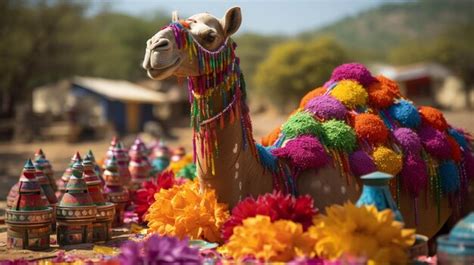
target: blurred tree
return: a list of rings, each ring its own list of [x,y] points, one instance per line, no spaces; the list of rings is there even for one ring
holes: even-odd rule
[[[319,38],[307,42],[297,41],[293,41],[274,46],[269,53],[268,58],[258,66],[255,78],[256,83],[259,90],[270,98],[271,102],[278,106],[280,111],[284,111],[287,104],[297,102],[305,93],[318,86],[322,86],[324,82],[328,80],[333,69],[340,64],[347,61],[346,53],[340,45],[331,38]]]
[[[76,74],[102,77],[106,78],[125,79],[133,81],[146,78],[146,73],[141,67],[146,41],[151,35],[169,22],[169,17],[159,12],[155,18],[151,19],[136,17],[104,10],[95,16],[89,19],[80,33],[81,39],[89,43],[90,49],[81,52],[82,56],[79,59],[78,63],[80,67]]]
[[[255,80],[254,80],[256,69],[258,64],[264,60],[267,56],[270,49],[273,45],[284,40],[285,38],[281,36],[267,36],[261,35],[254,33],[244,33],[235,37],[235,40],[238,45],[237,54],[241,60],[241,64],[242,70],[245,75],[248,85],[250,93],[251,91],[256,88]]]
[[[32,91],[34,87],[76,75],[84,75],[133,80],[146,78],[145,72],[140,67],[144,52],[145,43],[152,33],[158,30],[169,21],[169,17],[158,12],[152,18],[134,17],[107,11],[106,5],[100,13],[93,15],[86,15],[88,6],[86,1],[41,0],[36,1],[18,0],[2,0],[0,6],[0,116],[12,117],[18,103],[23,102],[31,106]]]
[[[469,24],[457,25],[453,26],[437,37],[432,40],[422,39],[404,44],[397,48],[393,49],[390,53],[390,61],[396,64],[401,64],[412,63],[422,61],[433,61],[444,65],[449,69],[464,82],[466,105],[467,108],[472,108],[470,100],[470,94],[474,86],[474,25]]]
[[[74,62],[78,55],[77,48],[82,45],[76,41],[75,35],[77,31],[75,29],[80,28],[84,21],[83,14],[85,7],[84,3],[61,1],[41,1],[5,0],[0,3],[0,86],[1,91],[0,98],[0,114],[11,117],[14,113],[14,108],[19,102],[30,101],[32,88],[38,85],[57,80],[73,73],[75,66]]]

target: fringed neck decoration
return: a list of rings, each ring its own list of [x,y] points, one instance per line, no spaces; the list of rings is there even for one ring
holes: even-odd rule
[[[216,51],[210,51],[200,45],[188,31],[189,25],[184,20],[169,25],[173,32],[178,48],[187,50],[190,58],[198,58],[199,76],[188,76],[189,99],[191,104],[191,126],[194,132],[193,143],[193,151],[195,163],[197,158],[196,144],[200,144],[200,155],[203,159],[201,166],[208,169],[215,176],[215,160],[219,155],[219,144],[217,140],[217,130],[222,129],[228,124],[240,123],[242,132],[242,149],[250,148],[253,155],[258,160],[257,152],[252,133],[252,127],[246,102],[246,94],[244,77],[240,69],[240,60],[235,54],[236,44],[228,37]]]

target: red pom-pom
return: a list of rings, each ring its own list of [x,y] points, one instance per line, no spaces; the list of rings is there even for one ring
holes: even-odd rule
[[[299,107],[301,108],[305,108],[306,104],[312,99],[318,96],[319,96],[323,95],[326,91],[326,88],[324,87],[319,87],[309,92],[301,99]]]
[[[169,189],[175,185],[175,179],[173,171],[165,171],[160,174],[153,180],[142,182],[142,188],[136,191],[134,198],[135,209],[134,210],[138,217],[141,223],[143,221],[146,214],[149,208],[155,201],[154,195],[162,189]]]
[[[447,129],[448,125],[446,121],[442,112],[435,108],[427,106],[423,106],[419,108],[419,112],[421,116],[423,122],[437,129],[438,130],[443,131]]]
[[[459,162],[461,161],[461,157],[462,155],[460,147],[456,140],[453,137],[449,136],[447,138],[449,145],[450,143],[451,151],[451,155],[453,160],[457,162]]]
[[[273,192],[258,197],[256,200],[250,197],[245,199],[235,206],[230,217],[223,226],[222,235],[223,239],[227,241],[232,236],[234,227],[241,225],[246,218],[253,217],[257,215],[265,215],[270,217],[272,221],[281,220],[290,220],[302,224],[304,230],[311,226],[313,217],[317,212],[313,205],[313,201],[311,197],[307,195],[295,198],[290,195],[284,195],[279,192]]]
[[[397,84],[393,81],[382,76],[377,76],[376,79],[377,81],[371,84],[367,89],[369,97],[369,104],[377,108],[386,108],[393,104],[395,98],[399,97],[400,95],[399,89]]]
[[[378,144],[386,142],[388,135],[388,131],[384,123],[377,115],[366,113],[358,115],[354,117],[354,128],[359,139],[363,139],[373,144]]]

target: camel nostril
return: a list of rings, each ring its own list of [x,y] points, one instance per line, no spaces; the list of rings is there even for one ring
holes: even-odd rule
[[[152,44],[152,50],[157,51],[167,50],[170,46],[170,41],[167,39],[164,38],[160,39],[156,42]]]

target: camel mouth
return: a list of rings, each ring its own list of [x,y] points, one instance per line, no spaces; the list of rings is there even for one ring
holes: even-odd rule
[[[178,57],[174,62],[168,65],[160,67],[152,67],[148,69],[147,70],[148,76],[153,79],[157,80],[161,80],[166,78],[170,76],[180,65],[182,61],[180,57]]]

